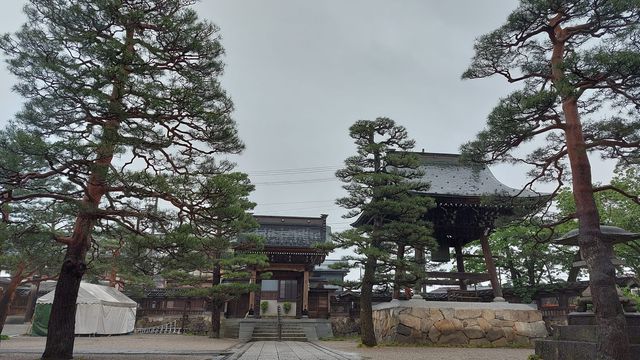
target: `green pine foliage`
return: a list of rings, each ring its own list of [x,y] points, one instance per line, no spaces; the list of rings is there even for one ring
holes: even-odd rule
[[[73,312],[64,310],[63,302],[73,302],[86,267],[85,257],[93,241],[114,228],[154,240],[153,235],[186,225],[197,229],[202,221],[215,221],[202,205],[207,194],[198,186],[232,170],[234,165],[225,160],[226,154],[237,154],[244,148],[231,115],[233,104],[218,82],[224,68],[222,57],[224,53],[216,26],[198,18],[191,1],[175,0],[150,1],[124,0],[31,0],[25,8],[27,22],[15,33],[0,37],[0,48],[6,57],[9,71],[18,79],[13,89],[26,99],[24,106],[0,137],[20,159],[0,157],[0,206],[46,200],[50,206],[64,205],[72,209],[72,229],[55,234],[54,239],[68,246],[58,285],[66,291],[57,293],[53,306],[47,346],[42,358],[70,358],[73,350]]]
[[[463,78],[473,79],[497,76],[517,85],[514,92],[500,100],[487,119],[487,125],[474,140],[462,145],[463,154],[476,161],[487,163],[505,162],[529,165],[530,186],[537,182],[549,182],[556,185],[550,200],[571,180],[576,212],[564,220],[579,219],[581,253],[586,262],[592,283],[594,305],[599,326],[598,359],[630,359],[630,353],[623,312],[616,298],[614,267],[610,260],[613,251],[611,245],[604,240],[599,229],[600,218],[593,194],[616,186],[593,186],[589,154],[596,154],[606,159],[615,159],[625,163],[636,163],[640,153],[640,119],[636,110],[640,105],[640,51],[637,46],[640,35],[640,2],[623,0],[600,1],[588,0],[521,0],[518,7],[509,15],[504,25],[478,38],[474,46],[475,54]]]
[[[163,271],[162,275],[173,286],[186,287],[183,294],[198,297],[206,297],[212,305],[212,336],[218,337],[220,325],[219,313],[225,302],[236,298],[243,294],[260,289],[257,284],[249,282],[252,269],[263,268],[268,265],[266,255],[257,253],[263,246],[263,238],[250,233],[257,227],[257,223],[249,212],[256,205],[247,199],[254,187],[245,173],[231,172],[210,178],[202,183],[185,180],[183,198],[193,202],[193,209],[200,208],[198,217],[192,221],[178,226],[156,240],[154,251]]]
[[[342,248],[353,248],[356,255],[343,259],[350,264],[365,267],[361,287],[361,299],[363,311],[361,315],[363,343],[368,346],[375,345],[371,316],[371,297],[374,285],[393,283],[396,279],[393,273],[401,273],[396,286],[418,286],[424,277],[424,263],[411,256],[410,249],[424,249],[434,246],[434,241],[430,236],[430,228],[424,220],[427,211],[433,204],[432,199],[417,194],[428,189],[428,185],[421,180],[424,174],[419,170],[420,160],[409,151],[414,147],[414,141],[409,139],[406,129],[388,118],[378,118],[372,121],[362,119],[351,126],[349,134],[357,146],[357,154],[346,159],[344,168],[336,172],[336,176],[346,184],[342,186],[349,194],[335,202],[349,211],[344,218],[358,218],[354,228],[339,233],[334,236],[335,245]],[[403,257],[401,247],[409,249]]]

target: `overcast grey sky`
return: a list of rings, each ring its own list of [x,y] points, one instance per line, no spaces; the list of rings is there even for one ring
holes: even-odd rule
[[[313,1],[289,0],[203,0],[197,6],[199,15],[219,25],[226,53],[226,71],[222,83],[236,104],[235,118],[247,149],[237,160],[240,169],[249,173],[257,188],[251,198],[258,203],[255,213],[269,215],[318,216],[322,213],[329,214],[328,221],[335,231],[345,229],[349,221],[341,218],[342,210],[333,204],[336,198],[345,195],[333,173],[356,150],[348,136],[348,127],[356,120],[386,116],[405,126],[420,151],[456,153],[460,145],[469,140],[483,128],[486,117],[499,98],[514,89],[500,79],[461,81],[460,76],[470,61],[474,39],[502,24],[508,14],[517,4],[516,0],[450,1],[422,0],[335,0]],[[7,121],[19,108],[21,100],[9,91],[13,81],[4,67],[0,71],[0,121]],[[0,32],[15,31],[24,20],[21,10],[23,1],[4,1],[0,24]],[[526,180],[523,170],[506,166],[492,168],[499,180],[513,187],[520,187]],[[611,166],[596,166],[594,179],[605,180],[610,177]]]

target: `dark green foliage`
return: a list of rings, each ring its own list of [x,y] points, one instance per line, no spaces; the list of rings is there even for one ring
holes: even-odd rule
[[[630,165],[626,166],[619,166],[615,169],[613,178],[611,182],[612,187],[595,194],[595,198],[599,211],[602,224],[616,226],[631,232],[640,233],[640,211],[639,200],[631,195],[640,193],[640,183],[638,173],[638,165]],[[618,269],[619,275],[631,269],[637,277],[640,273],[640,240],[634,240],[626,243],[614,245],[616,256],[624,260],[626,267]],[[569,190],[560,191],[557,201],[557,206],[561,215],[565,217],[576,212],[575,203]],[[562,231],[564,232],[577,228],[576,222],[570,222],[563,227]],[[574,248],[572,252],[578,252]]]
[[[472,64],[462,77],[470,79],[499,75],[511,82],[522,82],[524,86],[502,100],[489,116],[486,129],[479,134],[476,140],[464,145],[463,150],[479,161],[520,161],[520,152],[513,152],[515,148],[541,134],[547,135],[545,144],[522,159],[534,167],[532,174],[542,180],[566,179],[567,169],[562,160],[565,156],[561,102],[569,97],[580,98],[579,105],[587,148],[591,151],[601,151],[602,156],[610,158],[636,157],[640,136],[640,119],[632,107],[640,105],[640,52],[636,46],[639,34],[640,4],[634,1],[562,1],[526,0],[510,15],[505,25],[477,40]],[[564,49],[560,65],[555,65],[565,76],[555,80],[549,58],[554,41],[564,41]],[[550,19],[559,13],[564,14],[557,20],[567,33],[554,35]]]
[[[27,22],[17,33],[1,36],[0,46],[7,58],[9,70],[19,79],[14,88],[27,102],[0,140],[9,146],[0,147],[20,157],[20,163],[11,158],[0,157],[0,204],[45,201],[52,205],[63,204],[72,209],[74,230],[54,236],[68,247],[59,278],[44,358],[68,358],[72,357],[74,313],[62,304],[73,303],[86,268],[85,257],[94,239],[104,240],[107,253],[122,239],[131,240],[128,236],[107,239],[107,235],[126,231],[139,236],[136,241],[152,241],[155,234],[171,231],[177,226],[186,225],[196,229],[204,221],[215,221],[202,205],[206,192],[198,192],[209,180],[234,168],[221,154],[239,153],[243,148],[230,115],[233,105],[218,81],[224,66],[221,59],[223,52],[216,26],[198,19],[190,1],[178,0],[149,1],[125,0],[32,0],[25,8]]]
[[[343,248],[354,246],[358,256],[344,258],[348,262],[362,264],[369,255],[376,257],[386,269],[380,269],[378,283],[387,284],[391,282],[390,273],[401,262],[410,268],[415,262],[398,260],[393,257],[399,242],[409,247],[428,248],[435,245],[427,223],[423,218],[429,208],[433,206],[433,199],[416,194],[428,189],[429,185],[421,181],[423,174],[418,168],[420,164],[416,155],[406,152],[413,148],[415,142],[407,138],[406,130],[389,118],[378,118],[374,121],[359,120],[350,129],[350,134],[358,147],[358,155],[345,159],[346,168],[336,171],[336,176],[346,183],[343,187],[348,191],[349,196],[337,200],[337,204],[349,210],[345,218],[359,217],[357,227],[335,235],[336,242]],[[405,285],[414,285],[418,277],[413,277],[414,281]]]
[[[502,100],[489,116],[487,126],[475,139],[461,147],[464,153],[476,161],[488,163],[503,162],[523,163],[529,166],[531,179],[528,187],[538,181],[554,182],[556,186],[550,199],[570,180],[577,211],[569,217],[579,219],[581,253],[589,270],[600,334],[597,345],[598,359],[626,359],[630,357],[623,313],[615,295],[614,268],[610,260],[613,248],[603,240],[599,227],[600,220],[593,193],[602,189],[593,187],[589,154],[597,152],[602,157],[628,162],[637,162],[640,146],[640,121],[637,110],[640,105],[640,50],[637,43],[640,38],[640,2],[633,0],[596,1],[592,0],[522,0],[503,26],[477,39],[472,63],[462,78],[481,78],[497,75],[512,83],[521,83],[516,91]],[[533,150],[523,149],[522,144],[538,139]]]
[[[256,205],[247,199],[253,188],[246,174],[234,172],[211,177],[203,182],[191,182],[185,178],[182,198],[194,202],[194,209],[198,211],[198,216],[191,223],[182,225],[157,239],[154,248],[163,269],[163,277],[175,286],[191,286],[185,293],[191,296],[208,298],[213,306],[212,313],[212,336],[218,337],[220,325],[219,313],[226,301],[236,298],[245,293],[258,290],[257,285],[248,281],[251,276],[251,269],[266,267],[267,259],[265,255],[242,250],[258,250],[262,248],[262,239],[249,233],[258,226],[252,215],[248,212]]]
[[[501,268],[502,282],[510,283],[512,287],[521,288],[533,287],[544,284],[556,283],[565,280],[565,273],[569,271],[574,258],[575,252],[565,246],[555,245],[549,241],[551,237],[556,238],[559,234],[553,235],[551,230],[545,229],[541,230],[539,226],[531,224],[520,224],[516,223],[496,229],[490,236],[489,241],[492,253],[496,258],[496,267]],[[466,259],[466,270],[473,272],[478,272],[482,273],[487,271],[483,260],[479,258]],[[481,255],[478,242],[473,242],[477,247],[476,255]]]
[[[359,217],[355,227],[335,235],[334,239],[336,246],[353,249],[356,255],[344,258],[347,263],[365,267],[361,287],[361,302],[362,342],[369,347],[375,345],[371,315],[371,297],[374,285],[393,283],[397,286],[418,286],[424,277],[424,266],[423,259],[416,260],[411,251],[415,249],[424,249],[434,245],[428,225],[423,219],[427,211],[432,205],[432,200],[416,193],[428,189],[428,184],[421,181],[423,175],[418,168],[420,164],[416,155],[406,152],[413,148],[415,142],[408,139],[406,129],[387,118],[378,118],[374,121],[360,120],[350,127],[350,134],[357,147],[357,155],[345,159],[345,168],[337,171],[336,176],[345,183],[342,187],[348,192],[348,196],[337,200],[337,204],[349,210],[345,218]]]
[[[177,221],[190,221],[200,216],[184,196],[184,178],[196,177],[206,179],[231,169],[231,164],[213,157],[222,153],[238,153],[243,147],[237,136],[234,121],[229,117],[233,105],[221,88],[217,79],[224,69],[220,57],[223,53],[214,25],[198,20],[194,11],[184,6],[190,2],[174,0],[156,3],[148,2],[101,0],[97,1],[35,1],[26,8],[28,19],[26,27],[14,35],[4,34],[0,46],[9,58],[9,69],[20,80],[14,89],[28,100],[16,121],[6,131],[3,149],[21,155],[21,163],[15,163],[3,157],[0,167],[2,174],[2,194],[12,193],[11,201],[45,198],[79,206],[89,176],[100,168],[95,160],[113,151],[113,165],[100,169],[105,175],[107,201],[94,211],[97,218],[117,222],[128,230],[148,229],[138,219],[160,222],[176,219],[174,212],[162,210],[169,203],[178,213]],[[164,201],[158,212],[147,204],[159,198]],[[124,36],[129,27],[134,41],[130,45]],[[59,180],[56,186],[44,183],[52,179]],[[19,184],[20,195],[11,191]],[[134,46],[130,52],[124,52],[126,46]]]

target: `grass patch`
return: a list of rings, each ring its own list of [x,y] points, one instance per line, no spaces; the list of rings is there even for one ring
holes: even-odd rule
[[[10,339],[8,335],[0,335],[0,340],[8,340]]]

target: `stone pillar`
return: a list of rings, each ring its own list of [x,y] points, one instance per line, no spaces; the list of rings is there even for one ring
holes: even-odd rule
[[[255,292],[253,291],[252,290],[249,294],[249,309],[255,309]],[[250,283],[255,285],[256,281],[257,274],[255,270],[252,270],[251,273]]]
[[[303,294],[302,292],[303,300],[303,311],[306,310],[308,311],[308,305],[309,285],[309,271],[305,270],[303,274]]]
[[[489,274],[491,278],[491,284],[493,289],[494,295],[494,301],[499,302],[504,300],[502,292],[501,286],[498,280],[497,273],[493,257],[489,246],[488,239],[489,229],[486,229],[483,235],[481,236],[480,241],[487,269]]]

